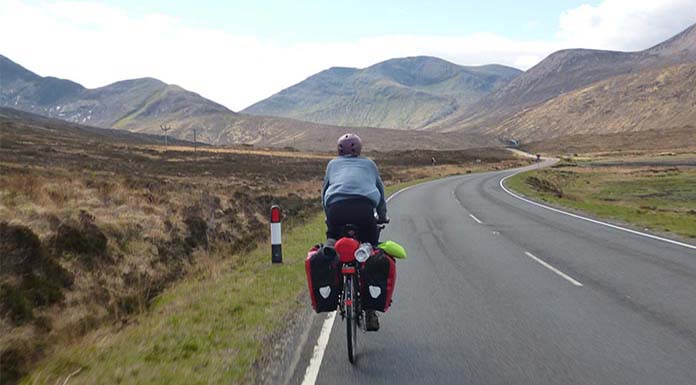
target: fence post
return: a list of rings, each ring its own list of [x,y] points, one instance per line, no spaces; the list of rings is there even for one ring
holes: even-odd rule
[[[281,211],[279,205],[273,205],[271,208],[271,241],[272,251],[271,257],[272,263],[282,263],[282,247],[281,224]]]

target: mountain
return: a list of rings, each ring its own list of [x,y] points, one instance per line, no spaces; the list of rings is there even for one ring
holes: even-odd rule
[[[580,134],[629,132],[663,128],[678,128],[696,124],[696,60],[684,64],[636,72],[610,78],[564,94],[516,114],[496,126],[483,131],[492,135],[518,138],[526,141],[543,139],[561,135],[575,135]],[[696,130],[691,134],[696,138]]]
[[[648,70],[696,60],[696,23],[679,34],[666,41],[646,50],[635,52],[624,52],[582,49],[568,49],[555,52],[527,71],[474,105],[463,108],[446,119],[432,124],[429,128],[446,131],[459,130],[474,132],[486,131],[508,117],[524,109],[544,102],[564,93],[580,89],[596,82],[616,76]]]
[[[160,126],[164,123],[172,128],[167,134],[174,138],[192,140],[195,128],[197,141],[213,144],[251,144],[265,146],[291,146],[308,150],[326,150],[334,147],[336,138],[348,130],[344,127],[305,122],[293,119],[250,115],[234,112],[216,103],[175,85],[169,85],[153,78],[126,80],[95,89],[88,89],[72,81],[48,77],[42,77],[24,68],[5,57],[0,55],[0,106],[89,126],[120,129],[140,133],[158,135],[162,134]],[[366,148],[380,150],[424,148],[429,149],[445,148],[452,149],[492,146],[500,145],[497,141],[482,135],[410,133],[402,131],[363,127],[349,129],[359,134],[366,140]],[[503,73],[503,69],[492,69]]]
[[[168,85],[156,79],[147,78],[128,80],[93,89],[88,89],[72,81],[50,77],[41,77],[0,55],[0,106],[4,106],[72,122],[104,127],[128,127],[130,122],[143,118],[174,117],[186,117],[216,112],[231,112],[225,107],[175,85]]]
[[[415,129],[424,127],[449,115],[463,106],[472,105],[486,95],[502,87],[522,72],[516,69],[499,65],[490,65],[475,67],[464,67],[433,57],[420,56],[388,60],[363,69],[336,67],[328,69],[247,108],[243,112],[258,115],[287,117],[321,123],[349,126],[368,126],[405,129]]]

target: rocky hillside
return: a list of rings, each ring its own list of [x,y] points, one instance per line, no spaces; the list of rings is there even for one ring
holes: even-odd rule
[[[642,71],[614,77],[595,83],[581,89],[563,94],[546,102],[525,110],[507,119],[501,124],[485,131],[492,134],[519,138],[525,140],[540,140],[554,136],[596,133],[610,133],[647,130],[657,128],[683,127],[696,122],[696,61],[684,64],[662,68]]]
[[[56,141],[66,141],[81,142],[86,146],[97,145],[101,143],[138,144],[142,145],[149,144],[161,144],[165,141],[162,136],[149,134],[135,133],[125,130],[98,128],[47,117],[9,108],[0,107],[0,126],[5,130],[14,130],[18,127],[28,135],[40,136],[45,135]],[[192,142],[169,138],[169,144],[183,146],[194,146]],[[2,150],[9,149],[9,133],[3,132]]]
[[[521,73],[518,69],[497,65],[489,65],[477,67],[464,67],[436,58],[423,56],[388,60],[363,69],[335,67],[321,72],[299,83],[249,107],[243,111],[252,114],[287,117],[321,123],[350,126],[367,126],[404,129],[418,129],[442,119],[464,106],[472,105],[486,95],[502,87]]]
[[[41,77],[0,55],[0,106],[12,108],[73,122],[95,126],[117,128],[142,118],[179,117],[187,117],[216,112],[231,112],[225,107],[175,85],[168,85],[156,79],[148,78],[128,80],[93,89],[88,89],[72,81],[50,77]]]
[[[445,133],[411,130],[402,130],[368,127],[353,127],[331,126],[285,118],[268,117],[245,114],[211,114],[207,115],[176,120],[171,123],[171,134],[180,139],[193,140],[193,129],[196,128],[198,138],[209,143],[224,144],[250,144],[263,147],[291,147],[303,150],[329,151],[335,148],[337,137],[349,131],[360,135],[364,142],[367,150],[388,151],[410,149],[458,149],[499,146],[501,143],[497,140],[481,134],[470,134],[457,132]],[[133,131],[147,133],[158,133],[160,121],[156,119],[138,121],[138,125],[133,127]]]
[[[594,83],[617,76],[648,70],[657,69],[676,64],[696,61],[696,23],[672,38],[651,48],[636,52],[623,52],[581,49],[572,49],[555,52],[496,92],[492,93],[475,105],[462,109],[445,120],[433,124],[429,127],[438,130],[458,130],[472,132],[489,131],[491,127],[496,126],[512,115],[526,108],[545,102],[562,94],[582,89]],[[631,95],[626,95],[625,102],[632,101]]]
[[[235,113],[220,105],[175,85],[169,85],[156,79],[148,78],[121,81],[101,88],[88,89],[72,81],[37,75],[0,55],[0,107],[19,110],[83,125],[119,129],[154,135],[163,134],[159,125],[166,124],[172,128],[168,133],[171,137],[193,141],[193,130],[196,129],[196,140],[212,144],[251,144],[265,146],[290,146],[308,150],[325,150],[334,147],[336,138],[346,131],[345,127],[305,122],[293,119]],[[384,150],[422,148],[438,148],[455,149],[499,145],[495,140],[476,134],[431,134],[372,128],[350,128],[366,138],[368,148]],[[492,69],[503,73],[503,69]]]

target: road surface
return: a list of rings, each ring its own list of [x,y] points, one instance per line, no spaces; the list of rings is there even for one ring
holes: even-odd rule
[[[502,178],[515,172],[511,170],[449,178],[413,187],[392,199],[388,209],[393,222],[381,238],[398,240],[408,249],[409,259],[397,262],[398,275],[393,307],[381,319],[381,331],[359,335],[359,356],[356,366],[347,361],[344,323],[336,316],[320,363],[316,358],[302,380],[307,384],[696,384],[696,250],[575,218],[521,200],[507,193],[499,184]]]

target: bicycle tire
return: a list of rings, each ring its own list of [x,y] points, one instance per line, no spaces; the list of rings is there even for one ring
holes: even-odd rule
[[[357,340],[357,320],[356,307],[354,303],[356,299],[355,290],[353,283],[353,277],[349,275],[350,276],[346,276],[344,289],[346,297],[346,304],[345,308],[346,314],[346,332],[348,353],[349,363],[354,364],[356,360]]]

